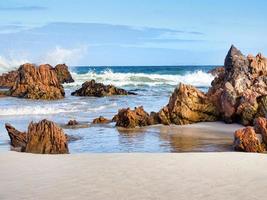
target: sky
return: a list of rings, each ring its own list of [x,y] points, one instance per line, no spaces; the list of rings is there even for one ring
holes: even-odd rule
[[[128,1],[120,0],[6,0],[0,2],[0,67],[6,67],[24,62],[45,63],[55,64],[64,62],[70,65],[96,65],[100,66],[133,65],[222,65],[226,54],[232,43],[238,47],[244,54],[261,52],[267,56],[267,14],[266,10],[267,0],[226,0],[222,1],[210,0],[134,0]]]

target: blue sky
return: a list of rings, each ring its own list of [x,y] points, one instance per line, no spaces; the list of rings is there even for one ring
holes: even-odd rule
[[[34,62],[66,62],[71,65],[179,65],[202,64],[222,64],[225,56],[231,44],[235,44],[244,54],[261,52],[267,55],[267,14],[266,10],[267,4],[265,0],[257,0],[251,1],[247,0],[226,0],[222,1],[208,0],[134,0],[130,1],[120,0],[15,0],[0,1],[0,64],[7,63],[11,64],[27,60]],[[18,62],[9,61],[14,60]]]

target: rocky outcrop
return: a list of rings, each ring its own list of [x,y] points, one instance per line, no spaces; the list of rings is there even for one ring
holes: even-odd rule
[[[218,120],[218,113],[216,108],[212,101],[208,98],[205,94],[194,87],[189,85],[180,84],[175,90],[170,98],[168,105],[166,106],[155,115],[154,116],[155,121],[162,124],[175,124],[179,125],[190,124],[198,122],[203,122],[214,121]]]
[[[14,70],[15,71],[11,71],[7,73],[5,73],[1,75],[0,76],[0,89],[1,87],[4,88],[11,88],[15,83],[18,76],[18,71]]]
[[[17,149],[17,151],[23,151],[21,152],[25,151],[26,145],[27,143],[26,134],[25,132],[21,132],[17,130],[12,126],[10,124],[6,124],[5,126],[11,141],[10,143],[13,148]]]
[[[90,96],[99,97],[117,95],[135,95],[135,93],[129,92],[123,89],[117,88],[115,86],[111,85],[105,85],[101,83],[96,83],[95,80],[91,80],[84,83],[83,82],[82,88],[79,89],[72,93],[73,96]]]
[[[11,146],[16,148],[20,148],[20,151],[24,152],[42,154],[62,154],[69,153],[67,140],[67,136],[64,134],[63,130],[54,123],[47,120],[43,120],[37,123],[30,123],[28,127],[28,131],[26,133],[24,132],[17,131],[15,128],[8,124],[6,124],[6,128],[10,137],[11,141]]]
[[[103,117],[104,116],[101,116],[99,117],[95,119],[94,119],[92,123],[95,124],[106,124],[111,122],[112,121],[108,119]]]
[[[224,73],[220,73],[214,80],[210,89],[207,95],[210,97],[218,109],[221,117],[223,120],[229,123],[236,122],[242,123],[244,125],[252,125],[255,117],[263,117],[267,115],[266,99],[267,93],[267,59],[260,54],[255,57],[250,55],[246,57],[239,51],[236,47],[232,46],[229,51],[225,59],[224,69],[225,69]]]
[[[220,75],[225,73],[225,69],[222,65],[221,67],[217,67],[207,72],[213,75],[215,77],[221,76]]]
[[[235,132],[234,149],[238,151],[251,152],[259,152],[257,153],[265,152],[267,149],[266,150],[267,144],[267,119],[265,118],[257,118],[254,123],[254,127],[251,127],[251,126],[238,130]]]
[[[70,120],[67,124],[67,126],[75,126],[80,124],[75,120]]]
[[[116,126],[121,127],[128,128],[132,128],[145,126],[152,125],[150,115],[146,112],[144,111],[143,107],[139,107],[132,110],[130,108],[124,109],[119,110],[118,114],[115,116],[116,120]]]
[[[50,65],[41,65],[38,67],[32,64],[23,64],[18,70],[18,76],[15,85],[12,86],[10,90],[10,96],[18,97],[22,98],[37,99],[52,100],[64,98],[64,94],[65,95],[63,86],[59,82],[56,73]]]
[[[56,65],[54,69],[57,75],[58,79],[61,84],[67,83],[71,83],[75,81],[74,80],[71,75],[71,74],[68,69],[68,66],[64,64],[59,64],[57,65]]]

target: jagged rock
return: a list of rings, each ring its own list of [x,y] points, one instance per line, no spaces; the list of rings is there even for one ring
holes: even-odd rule
[[[131,108],[123,109],[119,110],[119,111],[116,117],[116,126],[121,127],[128,128],[132,128],[146,126],[151,125],[151,121],[150,117],[148,113],[144,111],[143,106],[136,108],[133,110],[129,109]]]
[[[25,133],[18,131],[13,127],[6,123],[6,128],[10,137],[12,147],[20,148],[22,152],[34,153],[43,154],[60,154],[69,153],[67,140],[67,136],[64,134],[63,130],[54,123],[50,121],[46,120],[41,121],[37,123],[31,122],[28,127],[28,131]]]
[[[264,100],[267,95],[267,59],[260,54],[255,57],[251,56],[245,57],[236,47],[232,46],[229,51],[226,57],[224,66],[225,72],[216,77],[212,83],[212,86],[207,94],[219,110],[220,115],[222,119],[229,123],[236,122],[242,123],[244,125],[252,125],[255,117],[265,117],[267,108]]]
[[[98,118],[94,119],[92,123],[95,124],[104,124],[109,123],[112,121],[108,119],[107,119],[102,116],[101,116]]]
[[[264,145],[262,145],[260,140],[255,131],[253,127],[246,127],[246,128],[238,130],[235,132],[234,149],[237,151],[252,152],[256,152],[260,153],[265,151],[265,149]]]
[[[18,71],[16,70],[12,71],[11,71],[7,73],[5,73],[1,75],[0,76],[0,87],[5,88],[11,88],[15,83],[18,76]]]
[[[215,106],[204,93],[200,91],[194,87],[189,85],[180,84],[175,90],[170,98],[168,105],[161,110],[158,114],[159,122],[165,124],[171,124],[169,123],[180,125],[189,124],[199,122],[215,121],[218,119],[218,115],[217,110]]]
[[[83,82],[82,88],[79,89],[72,93],[72,95],[77,96],[90,96],[99,97],[117,95],[135,95],[135,93],[129,92],[123,89],[117,88],[115,86],[111,85],[105,85],[101,83],[96,83],[95,80],[91,80],[84,83]]]
[[[64,64],[59,64],[57,65],[56,65],[54,69],[57,75],[58,79],[61,84],[66,83],[70,83],[74,82],[74,81],[68,69],[68,66]]]
[[[52,100],[64,98],[65,93],[63,86],[59,82],[56,73],[50,65],[41,65],[38,67],[32,64],[23,64],[18,70],[18,77],[16,82],[10,90],[10,95],[16,97],[26,98],[33,99],[37,99]]]
[[[225,73],[225,69],[222,65],[221,67],[217,67],[207,72],[209,73],[216,77],[222,76],[220,75]]]
[[[80,124],[75,120],[70,120],[67,124],[67,126],[74,126]]]
[[[9,124],[5,124],[6,129],[11,140],[11,146],[19,151],[25,151],[26,145],[27,143],[26,134],[25,132],[21,132],[17,130],[12,126]]]

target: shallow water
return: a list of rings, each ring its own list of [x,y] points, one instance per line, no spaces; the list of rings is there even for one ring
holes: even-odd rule
[[[207,71],[215,67],[212,66],[180,66],[176,67],[76,67],[72,67],[71,71],[76,83],[65,84],[66,99],[54,101],[41,101],[13,98],[0,98],[0,150],[9,150],[9,139],[3,124],[9,123],[21,130],[26,130],[30,121],[38,121],[45,118],[56,122],[62,126],[71,119],[90,124],[93,119],[101,115],[108,118],[112,118],[117,112],[121,108],[129,107],[133,108],[137,106],[143,105],[146,111],[157,111],[167,104],[170,95],[176,86],[181,82],[194,85],[202,90],[206,91],[210,85],[213,78]],[[157,126],[136,129],[129,131],[117,129],[114,124],[100,126],[90,126],[89,128],[75,129],[64,129],[65,133],[82,137],[82,139],[69,144],[70,151],[73,153],[84,152],[176,152],[199,151],[231,151],[232,134],[213,130],[213,135],[205,128],[184,128]],[[70,95],[71,92],[80,87],[83,82],[91,79],[108,84],[113,84],[128,90],[134,91],[139,94],[135,96],[119,96],[99,98],[89,97],[74,97]]]

